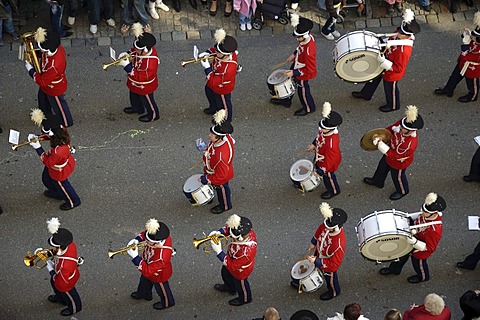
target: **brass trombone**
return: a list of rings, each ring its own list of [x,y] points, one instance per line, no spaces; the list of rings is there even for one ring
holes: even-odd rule
[[[213,241],[216,244],[221,244],[222,248],[226,246],[228,242],[228,238],[225,235],[221,234],[214,234],[214,235],[203,237],[205,238],[198,239],[194,238],[192,239],[193,245],[198,250],[200,245],[205,243],[205,245],[203,249],[204,253],[211,253],[214,251],[211,249],[211,245],[209,241]]]
[[[198,59],[199,58],[195,59],[195,58],[188,60],[182,60],[181,62],[181,66],[184,67],[189,64],[198,63],[202,61],[206,61],[208,58],[208,60],[212,60],[215,58],[215,54],[212,54],[208,55]]]
[[[26,266],[30,267],[34,267],[38,269],[40,269],[44,268],[47,264],[47,260],[49,259],[53,259],[54,255],[51,249],[46,248],[42,248],[33,254],[29,250],[24,258],[24,262]],[[41,262],[44,264],[39,264]]]
[[[43,141],[46,139],[42,137],[39,137],[38,140],[26,141],[23,142],[19,144],[13,144],[12,146],[12,150],[17,152],[18,148],[28,145],[32,142],[38,142]]]
[[[106,71],[110,66],[116,66],[120,64],[123,61],[127,59],[128,59],[129,63],[132,59],[132,56],[129,54],[127,54],[118,59],[111,61],[113,62],[107,63],[102,64],[102,69]]]
[[[118,250],[114,251],[110,249],[108,251],[108,255],[110,259],[113,259],[114,256],[118,254],[125,255],[126,255],[128,250],[134,249],[137,247],[139,251],[143,250],[145,247],[147,242],[143,241],[136,244],[132,244],[128,246],[122,248]]]

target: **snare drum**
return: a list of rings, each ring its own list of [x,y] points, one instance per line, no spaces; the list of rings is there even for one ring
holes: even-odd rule
[[[314,171],[314,167],[313,163],[309,160],[305,159],[300,159],[293,164],[290,169],[290,177],[295,186],[299,187],[303,192],[308,192],[313,190],[319,185],[321,181],[321,177]]]
[[[187,179],[183,187],[183,191],[186,196],[189,200],[192,205],[196,206],[205,204],[210,201],[214,198],[214,192],[213,188],[209,185],[203,185],[199,180],[202,175],[200,174],[196,174]]]
[[[395,260],[407,254],[412,251],[413,246],[407,242],[407,238],[411,235],[409,228],[410,224],[408,214],[392,209],[394,210],[385,210],[372,213],[361,219],[357,225],[356,230],[358,240],[359,250],[363,257],[370,260],[379,262]]]
[[[344,35],[336,40],[333,52],[333,56],[336,74],[342,79],[347,81],[356,83],[369,81],[382,73],[384,69],[380,65],[376,57],[381,53],[380,38],[373,32],[363,30],[361,31],[354,31]]]
[[[314,264],[310,263],[307,259],[296,262],[291,271],[291,277],[294,279],[299,281],[299,293],[302,290],[306,292],[311,292],[315,291],[320,288],[323,284],[323,279],[319,271]]]
[[[287,77],[284,73],[288,70],[282,69],[277,69],[268,77],[267,82],[268,87],[272,98],[280,99],[284,99],[288,98],[293,95],[294,95],[295,91],[295,85],[292,78]]]

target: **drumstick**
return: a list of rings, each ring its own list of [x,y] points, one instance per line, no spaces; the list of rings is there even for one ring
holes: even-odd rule
[[[271,70],[276,70],[283,66],[284,65],[290,62],[291,61],[286,60],[282,62],[275,65],[271,67]]]
[[[197,167],[204,162],[203,161],[203,160],[199,162],[195,164],[195,165],[188,169],[188,171],[190,171]]]

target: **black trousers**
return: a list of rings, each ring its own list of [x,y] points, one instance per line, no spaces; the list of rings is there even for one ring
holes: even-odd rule
[[[80,297],[75,287],[71,290],[67,292],[61,292],[57,290],[54,284],[53,277],[51,277],[50,280],[51,285],[55,293],[55,298],[58,302],[62,303],[67,306],[68,310],[73,313],[76,313],[81,311],[82,309],[82,305]]]
[[[463,262],[467,267],[476,268],[477,265],[480,260],[480,241],[475,248],[473,253],[467,256]]]
[[[167,308],[175,305],[175,301],[169,285],[168,281],[160,283],[153,282],[147,279],[142,275],[137,289],[137,296],[147,298],[152,297],[152,288],[155,287],[155,289],[160,298],[162,305]]]
[[[397,170],[392,168],[387,164],[385,154],[380,160],[378,164],[377,168],[372,179],[374,180],[376,185],[383,186],[387,176],[390,171],[392,180],[395,186],[396,192],[403,194],[409,194],[409,185],[406,176],[406,169]]]
[[[227,287],[229,291],[233,292],[233,291],[237,292],[239,298],[241,302],[247,303],[252,301],[252,295],[250,285],[248,279],[243,280],[239,280],[233,277],[233,276],[228,270],[225,266],[222,266],[221,273],[222,278],[226,287]]]
[[[398,81],[389,82],[389,81],[383,80],[384,91],[386,100],[386,107],[393,110],[396,110],[400,108],[400,94],[398,85]],[[365,99],[371,99],[383,78],[382,73],[367,83],[366,81],[364,86],[360,92]]]
[[[410,254],[408,254],[398,259],[398,261],[394,261],[390,263],[389,268],[391,273],[399,275],[403,267],[408,260],[411,255],[412,265],[416,273],[418,278],[422,281],[427,281],[430,279],[429,268],[426,260],[421,259],[417,259]]]
[[[461,81],[464,77],[460,74],[460,70],[459,63],[457,63],[447,83],[443,89],[448,94],[453,94],[456,87]],[[479,82],[479,78],[465,78],[466,82],[468,91],[469,91],[468,96],[471,100],[476,100],[478,97]]]
[[[479,146],[472,159],[471,162],[469,174],[469,177],[473,179],[474,180],[480,181],[480,146]]]

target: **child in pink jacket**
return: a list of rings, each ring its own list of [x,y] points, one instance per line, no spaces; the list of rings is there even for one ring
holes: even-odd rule
[[[252,29],[252,18],[254,15],[257,7],[256,0],[233,0],[233,9],[239,13],[239,17],[240,29],[243,31]],[[260,3],[264,2],[261,0]]]

